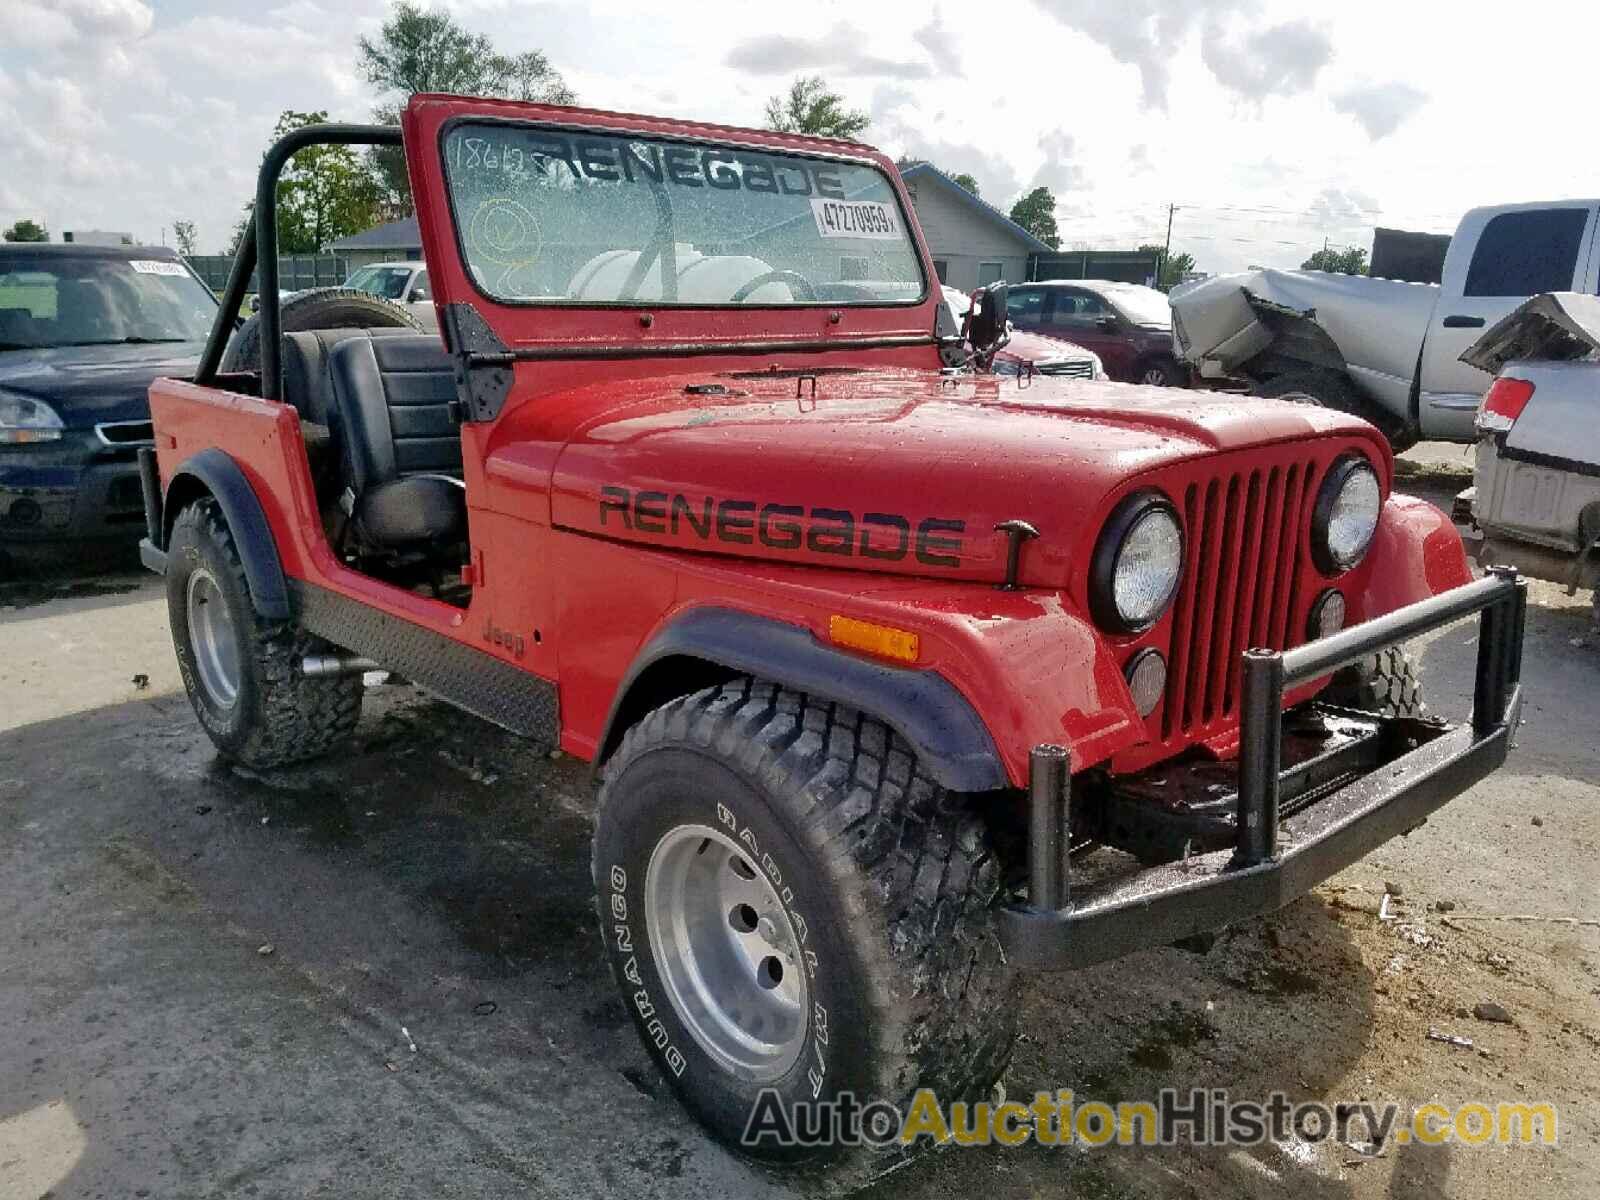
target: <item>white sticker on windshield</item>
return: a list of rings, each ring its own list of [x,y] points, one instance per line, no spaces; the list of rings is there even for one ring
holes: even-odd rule
[[[181,264],[173,261],[153,260],[130,260],[130,265],[135,272],[143,274],[174,276],[184,276],[188,273]]]
[[[818,233],[824,238],[860,238],[882,240],[899,240],[904,236],[895,208],[889,203],[877,201],[846,201],[822,199],[811,199],[811,205]]]

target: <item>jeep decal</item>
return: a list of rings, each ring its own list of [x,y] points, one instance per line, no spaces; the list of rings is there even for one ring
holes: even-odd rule
[[[682,493],[640,490],[608,485],[600,488],[598,524],[640,533],[678,535],[686,530],[698,539],[736,545],[758,544],[780,551],[800,551],[897,562],[911,555],[923,565],[950,568],[960,567],[965,521],[926,516],[914,526],[905,515],[876,512],[857,514],[844,509],[783,504],[704,496],[693,499]]]

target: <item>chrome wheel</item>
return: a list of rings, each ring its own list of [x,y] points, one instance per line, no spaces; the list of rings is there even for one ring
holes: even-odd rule
[[[194,569],[188,581],[186,610],[189,638],[200,683],[210,700],[219,708],[228,709],[236,704],[240,687],[241,659],[238,635],[224,595],[210,570],[202,566]]]
[[[686,825],[671,830],[658,842],[648,865],[645,884],[645,920],[652,951],[674,1011],[703,1050],[728,1071],[746,1080],[765,1081],[781,1077],[798,1059],[807,1029],[808,989],[794,928],[767,876],[749,859],[746,850],[722,832],[703,825]]]
[[[1164,367],[1154,366],[1147,368],[1140,380],[1144,385],[1167,386],[1167,373]]]

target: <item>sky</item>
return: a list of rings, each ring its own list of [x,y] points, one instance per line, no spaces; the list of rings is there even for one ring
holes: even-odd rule
[[[1589,107],[1594,46],[1600,43],[1600,6],[1589,0],[1557,0],[1527,9],[1529,20],[1473,18],[1482,5],[1405,0],[1010,0],[779,4],[552,0],[431,0],[507,52],[541,48],[587,106],[748,125],[760,124],[765,101],[798,73],[819,74],[872,119],[865,141],[977,177],[984,197],[1004,208],[1033,185],[1053,189],[1064,247],[1121,248],[1164,239],[1171,204],[1173,252],[1190,252],[1203,272],[1296,265],[1323,244],[1370,246],[1374,225],[1447,233],[1472,205],[1600,195],[1600,178],[1572,134]],[[280,111],[327,109],[334,119],[366,120],[378,98],[358,74],[356,39],[377,34],[387,0],[0,0],[0,227],[30,216],[52,229],[111,229],[170,244],[175,219],[195,221],[202,253],[224,249]]]

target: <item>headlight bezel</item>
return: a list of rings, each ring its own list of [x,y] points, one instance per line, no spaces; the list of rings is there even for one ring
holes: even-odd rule
[[[1372,462],[1363,454],[1353,451],[1339,456],[1331,465],[1318,491],[1311,518],[1310,545],[1313,560],[1319,571],[1326,576],[1334,577],[1352,570],[1363,561],[1375,538],[1384,500],[1381,477]],[[1353,477],[1363,472],[1371,477],[1376,497],[1376,506],[1371,530],[1362,544],[1353,554],[1343,557],[1335,553],[1329,538],[1333,510]]]
[[[17,446],[59,441],[65,434],[65,423],[54,407],[47,402],[21,393],[0,388],[0,446]],[[33,419],[29,420],[22,414],[32,410]],[[15,419],[9,419],[12,407],[16,412]]]
[[[1140,634],[1155,626],[1169,611],[1181,585],[1187,549],[1185,530],[1177,508],[1163,492],[1153,488],[1146,488],[1132,493],[1117,503],[1104,523],[1097,538],[1090,563],[1089,596],[1091,613],[1102,628],[1117,634]],[[1118,567],[1127,542],[1143,521],[1159,512],[1171,521],[1177,536],[1178,550],[1171,582],[1163,598],[1146,620],[1131,619],[1123,614],[1116,602],[1116,583]]]

